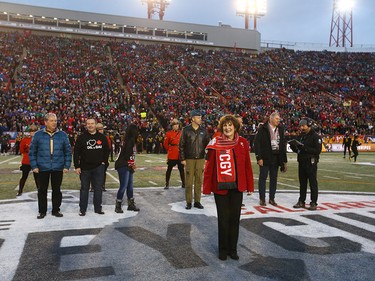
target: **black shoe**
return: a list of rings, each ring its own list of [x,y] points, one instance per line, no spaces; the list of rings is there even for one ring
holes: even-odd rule
[[[269,199],[269,204],[270,204],[274,206],[278,206],[278,205],[275,201],[274,199]]]
[[[99,215],[105,214],[102,210],[98,211],[95,211],[96,214],[101,214]]]
[[[202,209],[204,208],[203,205],[202,206],[200,202],[195,202],[194,205],[195,208]]]
[[[187,203],[185,209],[189,210],[190,209],[192,208],[192,203]]]
[[[46,213],[40,213],[37,217],[37,219],[43,219],[46,215]]]
[[[317,204],[315,203],[310,203],[310,206],[306,209],[311,210],[317,210]]]
[[[19,191],[16,195],[17,196],[21,196],[22,194],[23,193]]]
[[[298,201],[293,207],[294,208],[305,208],[305,203],[303,202]]]
[[[244,205],[242,202],[241,207],[245,207],[245,203]]]
[[[260,198],[259,205],[262,206],[266,206],[266,204],[265,200],[261,199]]]
[[[106,192],[107,191],[105,187],[103,187],[102,190],[104,192]]]
[[[79,216],[85,216],[86,214],[86,212],[84,211],[80,211]]]
[[[90,188],[89,192],[94,192],[94,189],[92,188]]]
[[[185,186],[186,185],[182,184],[181,188],[185,188]]]
[[[63,214],[62,213],[58,211],[59,212],[53,212],[52,215],[56,217],[63,217]]]
[[[230,254],[229,253],[230,258],[234,260],[239,260],[239,257],[237,253],[235,252]]]
[[[165,190],[169,189],[169,186],[166,185],[164,188]]]
[[[220,253],[219,255],[219,259],[222,260],[226,260],[227,258],[227,254],[223,253]]]

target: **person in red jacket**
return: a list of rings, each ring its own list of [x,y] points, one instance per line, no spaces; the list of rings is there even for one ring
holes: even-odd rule
[[[171,123],[172,130],[168,131],[165,135],[164,141],[163,143],[164,147],[167,151],[167,162],[168,168],[167,166],[165,189],[169,189],[169,183],[171,174],[173,167],[177,165],[182,183],[182,188],[186,187],[185,186],[185,177],[184,166],[179,158],[179,143],[181,135],[181,129],[182,125],[177,119],[173,119]]]
[[[228,255],[234,260],[238,260],[237,247],[242,199],[243,201],[243,192],[254,192],[254,184],[252,168],[250,158],[250,150],[248,141],[237,133],[241,127],[238,121],[233,115],[224,115],[220,120],[218,128],[223,134],[211,140],[207,147],[207,159],[204,170],[203,193],[208,194],[214,193],[218,219],[218,225],[219,259],[226,260]]]
[[[33,136],[37,130],[37,126],[33,124],[29,126],[29,131],[30,135],[23,138],[20,143],[20,152],[22,155],[21,165],[20,170],[22,171],[22,175],[19,182],[19,189],[17,195],[18,196],[22,195],[23,191],[23,189],[27,180],[29,173],[31,170],[30,162],[28,154],[31,142]],[[35,182],[37,188],[39,188],[39,182],[38,175],[37,173],[33,173]]]

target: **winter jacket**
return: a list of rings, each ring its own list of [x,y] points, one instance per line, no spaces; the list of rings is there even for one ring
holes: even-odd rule
[[[254,182],[251,162],[250,159],[250,153],[249,144],[245,138],[239,136],[239,140],[237,144],[233,149],[235,157],[235,163],[237,178],[237,187],[240,192],[248,191],[249,192],[254,192]],[[216,194],[222,195],[226,195],[228,192],[228,190],[218,190],[218,184],[216,164],[216,152],[212,149],[208,149],[207,158],[204,171],[203,194],[209,194],[212,192]]]
[[[205,149],[210,140],[207,132],[205,128],[201,126],[196,130],[191,125],[187,125],[182,131],[182,132],[179,144],[179,157],[181,161],[188,159],[203,159],[205,155]]]
[[[61,171],[64,169],[69,169],[71,165],[72,157],[71,147],[69,141],[68,136],[65,132],[58,130],[53,133],[49,133],[44,129],[35,133],[30,146],[29,154],[30,164],[32,169],[39,168],[39,171]]]
[[[269,166],[271,163],[273,157],[273,153],[271,143],[271,138],[268,126],[269,122],[268,122],[261,126],[260,126],[254,140],[254,150],[256,157],[257,161],[263,160],[263,166]],[[285,163],[287,163],[286,146],[286,142],[284,134],[284,126],[278,126],[279,134],[280,138],[279,143],[279,158],[278,156],[279,161],[278,165],[281,166]]]

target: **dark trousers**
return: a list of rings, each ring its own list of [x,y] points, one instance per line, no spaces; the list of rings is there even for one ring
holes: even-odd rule
[[[105,165],[101,165],[96,168],[89,170],[81,170],[80,178],[81,182],[80,197],[80,201],[79,205],[80,207],[80,211],[86,212],[88,204],[90,184],[94,191],[93,197],[94,209],[95,212],[100,212],[102,209],[102,190],[104,179],[104,173]]]
[[[310,160],[304,160],[299,162],[299,169],[298,171],[300,187],[300,193],[299,202],[305,202],[306,198],[307,188],[307,183],[309,182],[311,193],[311,202],[317,204],[318,194],[317,169],[317,163],[313,164],[312,164]]]
[[[348,150],[348,153],[350,157],[351,155],[351,150],[350,145],[345,145],[344,143],[344,158],[346,155],[346,150]]]
[[[52,213],[59,212],[62,200],[62,194],[60,189],[63,177],[63,171],[43,171],[39,173],[39,183],[40,185],[38,191],[38,201],[39,213],[45,214],[47,211],[47,198],[48,186],[51,178],[52,196]]]
[[[184,188],[185,184],[185,177],[184,164],[183,166],[180,160],[172,160],[168,159],[168,165],[166,175],[166,186],[169,186],[169,183],[171,174],[173,167],[177,165],[180,174],[181,182],[182,180],[182,185]]]
[[[31,166],[26,164],[22,164],[20,168],[21,172],[22,170],[22,175],[19,182],[19,190],[22,192],[28,177],[31,170]],[[33,173],[34,179],[36,186],[37,190],[39,187],[39,174],[37,173]]]
[[[243,198],[243,193],[236,190],[229,190],[227,195],[222,195],[214,194],[217,211],[218,221],[218,231],[219,253],[222,254],[229,254],[237,252],[237,245],[239,234],[239,227],[241,210],[241,206]]]
[[[278,167],[279,167],[277,162],[273,163],[268,166],[262,165],[264,166],[259,166],[259,172],[260,170],[259,176],[258,187],[259,193],[259,197],[261,200],[265,200],[266,188],[266,180],[269,174],[270,178],[268,179],[270,180],[269,185],[269,199],[274,199],[275,197],[276,189],[277,185]]]

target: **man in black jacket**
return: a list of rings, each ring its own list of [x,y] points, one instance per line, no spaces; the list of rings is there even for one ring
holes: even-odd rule
[[[86,122],[87,131],[78,137],[74,149],[74,164],[76,173],[80,176],[81,185],[80,194],[80,211],[79,216],[85,216],[87,209],[90,183],[94,191],[94,196],[93,200],[95,213],[100,214],[105,214],[102,210],[102,190],[104,179],[104,174],[105,166],[108,165],[108,160],[110,152],[109,146],[105,135],[97,131],[96,126],[96,120],[93,118],[88,118]]]
[[[281,171],[285,172],[287,168],[286,143],[284,133],[284,127],[280,125],[280,116],[278,112],[273,112],[266,123],[260,126],[254,140],[254,148],[258,166],[259,164],[259,178],[258,185],[260,201],[260,206],[266,206],[265,196],[266,194],[266,179],[270,174],[269,193],[269,204],[276,206],[275,197],[277,182],[278,170],[281,166]]]
[[[311,192],[311,202],[308,210],[316,210],[317,208],[318,191],[317,172],[317,167],[319,160],[319,156],[321,152],[322,148],[322,140],[312,127],[312,119],[301,119],[299,124],[301,132],[301,137],[299,141],[293,140],[289,142],[292,150],[298,154],[297,160],[298,162],[298,171],[300,187],[300,196],[298,202],[292,207],[297,208],[305,208],[305,204],[307,189],[307,182],[309,181]]]
[[[185,181],[185,185],[186,209],[191,209],[192,205],[192,192],[193,180],[194,182],[194,207],[201,209],[204,209],[200,202],[201,196],[202,182],[204,166],[205,149],[210,140],[206,129],[201,126],[202,120],[201,112],[198,110],[193,110],[190,112],[191,120],[191,124],[183,128],[179,144],[179,157],[182,163],[185,167],[186,174]]]

